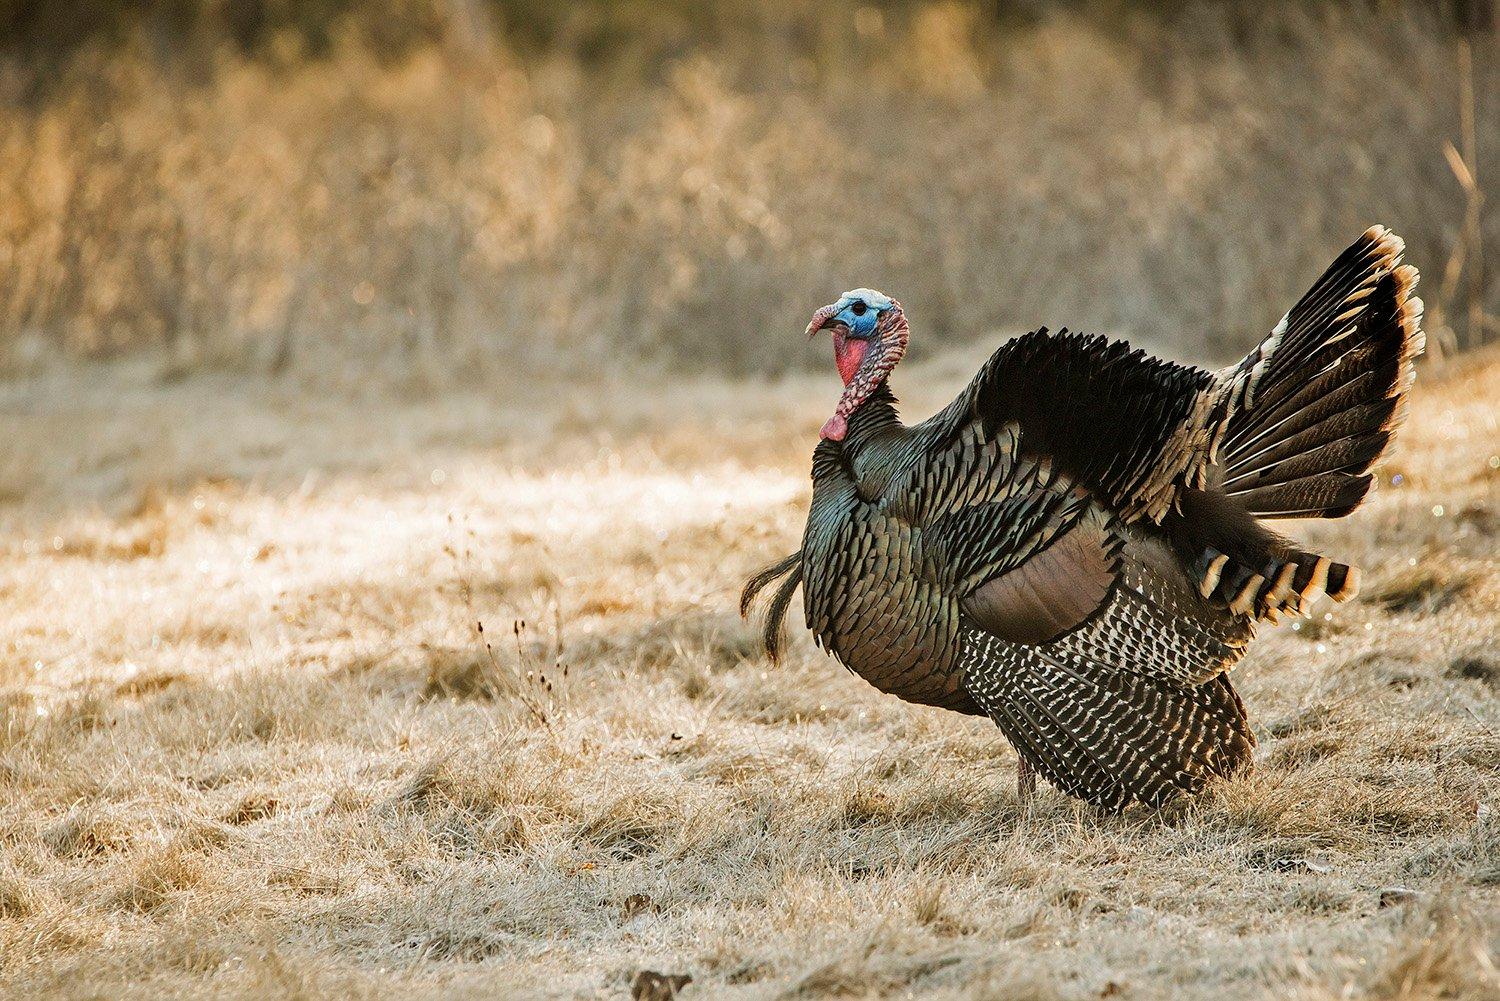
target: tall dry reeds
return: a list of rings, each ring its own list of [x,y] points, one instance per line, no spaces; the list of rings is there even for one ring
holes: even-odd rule
[[[1473,178],[1498,177],[1495,35],[1481,34],[1465,78],[1456,27],[1399,5],[1287,8],[1253,17],[1231,6],[1191,4],[1148,16],[1090,3],[1017,20],[960,2],[860,7],[828,0],[812,15],[776,6],[704,26],[682,17],[647,51],[619,24],[600,42],[543,45],[478,4],[433,4],[430,39],[383,51],[357,20],[332,21],[326,51],[281,34],[251,52],[225,42],[206,58],[176,59],[145,37],[112,49],[86,46],[48,68],[13,54],[0,69],[0,369],[15,375],[66,358],[153,348],[169,374],[211,366],[283,372],[321,384],[400,378],[483,379],[505,369],[581,370],[641,363],[773,372],[797,361],[783,346],[811,307],[853,284],[880,286],[902,298],[928,343],[1045,323],[1093,329],[1226,357],[1274,321],[1338,249],[1374,221],[1403,233],[1450,347],[1493,337],[1500,292],[1484,282],[1482,246],[1500,237],[1500,213],[1465,187],[1444,149],[1451,143]],[[1462,244],[1469,272],[1442,283],[1443,265]]]

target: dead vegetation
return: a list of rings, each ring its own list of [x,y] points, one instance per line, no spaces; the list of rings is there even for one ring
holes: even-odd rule
[[[992,725],[886,700],[828,661],[795,629],[781,665],[767,663],[733,605],[743,576],[794,544],[806,492],[805,453],[830,392],[826,379],[792,379],[774,386],[678,382],[625,431],[590,415],[587,447],[573,426],[548,431],[554,413],[609,414],[611,388],[554,386],[512,411],[467,398],[325,407],[255,381],[153,384],[127,365],[12,386],[33,414],[9,439],[15,464],[58,467],[0,510],[0,583],[8,615],[0,659],[0,994],[31,997],[308,996],[612,996],[667,989],[698,997],[1481,998],[1495,996],[1499,871],[1495,512],[1500,511],[1496,359],[1479,356],[1424,371],[1410,422],[1372,502],[1354,518],[1295,531],[1367,568],[1366,596],[1265,636],[1238,673],[1262,743],[1254,776],[1167,811],[1102,818],[1049,791],[1027,811],[1013,799],[1013,758]],[[143,426],[182,424],[211,399],[222,420],[169,452],[120,459],[101,482],[87,459]],[[974,366],[966,355],[917,365],[901,379],[913,415],[931,411]],[[97,398],[117,406],[81,437],[70,414]],[[146,530],[164,542],[146,551],[95,542]],[[390,432],[381,454],[367,450],[372,416]]]
[[[400,4],[225,4],[157,0],[170,16],[198,17],[198,32],[141,35],[114,49],[84,46],[60,61],[0,58],[0,372],[37,374],[65,361],[151,347],[158,379],[222,370],[281,373],[320,387],[483,385],[518,368],[558,372],[636,366],[765,373],[792,367],[778,333],[805,322],[809,299],[862,283],[899,289],[909,312],[932,334],[915,351],[994,329],[1051,323],[1161,341],[1226,357],[1259,337],[1333,254],[1374,221],[1394,227],[1423,266],[1432,350],[1484,343],[1500,332],[1500,283],[1486,281],[1483,248],[1500,241],[1500,214],[1482,188],[1500,174],[1494,31],[1465,32],[1453,9],[1485,4],[1361,3],[984,4],[946,0],[551,4],[514,0],[405,0]],[[241,8],[308,26],[336,7],[350,14],[322,25],[315,45],[288,31],[249,51],[211,29]],[[0,466],[0,497],[16,474]]]
[[[1500,217],[1481,189],[1499,174],[1493,33],[1459,31],[1446,5],[1189,5],[899,3],[554,4],[408,1],[369,9],[342,1],[318,39],[269,30],[261,46],[229,44],[206,28],[165,51],[148,33],[35,64],[0,53],[0,699],[0,996],[33,998],[730,997],[1492,999],[1500,934],[1500,567],[1500,359],[1479,352],[1424,369],[1411,418],[1366,510],[1295,532],[1367,571],[1364,596],[1267,634],[1238,672],[1261,742],[1255,775],[1166,810],[1105,819],[1047,790],[1030,809],[1014,799],[1013,757],[992,725],[884,699],[823,657],[794,626],[782,662],[770,664],[734,604],[745,575],[795,545],[807,494],[807,456],[832,383],[794,374],[816,356],[787,349],[815,294],[869,282],[899,292],[924,332],[898,386],[914,416],[944,404],[1005,329],[1047,322],[1109,331],[1201,359],[1253,343],[1339,246],[1376,220],[1401,231],[1425,275],[1433,352],[1492,339],[1500,284],[1483,280]],[[291,16],[305,5],[171,4],[165,16]]]

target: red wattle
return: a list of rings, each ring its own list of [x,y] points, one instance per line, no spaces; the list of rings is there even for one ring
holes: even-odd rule
[[[835,331],[833,337],[836,364],[842,379],[846,386],[852,382],[862,363],[869,346],[869,341],[864,339],[849,338],[839,331]]]

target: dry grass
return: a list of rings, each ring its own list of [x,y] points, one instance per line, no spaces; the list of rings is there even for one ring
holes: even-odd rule
[[[796,637],[782,666],[768,665],[733,608],[741,577],[794,543],[806,498],[806,453],[833,390],[828,377],[749,386],[709,380],[640,386],[520,386],[415,401],[375,394],[354,403],[251,379],[158,383],[150,366],[114,366],[5,385],[0,520],[0,995],[38,998],[623,996],[641,970],[692,975],[683,997],[1288,998],[1486,998],[1500,990],[1493,961],[1499,931],[1500,575],[1495,559],[1500,502],[1500,361],[1490,354],[1423,374],[1410,423],[1370,505],[1350,521],[1301,527],[1302,534],[1366,567],[1370,597],[1265,637],[1237,673],[1263,742],[1256,774],[1181,809],[1103,819],[1047,790],[1029,811],[1013,799],[1013,757],[993,726],[882,698]],[[913,414],[930,412],[975,366],[971,352],[921,362],[901,376]]]
[[[0,59],[0,373],[34,373],[69,357],[109,355],[150,345],[163,378],[209,369],[286,373],[321,386],[481,383],[515,370],[665,365],[740,372],[786,369],[778,333],[805,320],[810,299],[862,284],[896,289],[938,344],[985,330],[1053,323],[1163,341],[1229,355],[1265,331],[1268,303],[1289,303],[1352,237],[1377,220],[1401,233],[1424,268],[1433,345],[1476,344],[1500,331],[1500,282],[1485,283],[1479,243],[1500,244],[1500,202],[1469,199],[1444,152],[1448,142],[1468,150],[1477,190],[1500,175],[1499,90],[1494,32],[1473,37],[1471,128],[1465,128],[1459,32],[1425,3],[1169,4],[1154,13],[1111,2],[993,5],[1020,15],[997,21],[982,3],[753,2],[583,5],[572,28],[546,4],[403,0],[336,27],[326,56],[312,60],[289,38],[272,39],[254,58],[192,38],[80,53],[61,68]],[[463,19],[462,11],[502,7],[522,21],[529,5],[564,25],[543,52],[526,48],[523,28]],[[403,19],[442,26],[438,41],[385,53],[366,36]],[[1442,274],[1462,232],[1470,242],[1465,268]],[[221,13],[232,4],[156,4]],[[591,31],[588,20],[617,7],[614,22]]]
[[[797,638],[774,668],[733,610],[741,579],[794,544],[805,505],[807,451],[832,394],[827,378],[734,382],[734,372],[791,372],[814,355],[784,349],[820,290],[888,285],[926,331],[903,378],[913,413],[930,412],[971,374],[987,347],[962,338],[1045,321],[1132,335],[1200,357],[1244,348],[1350,237],[1377,219],[1399,230],[1422,265],[1435,345],[1486,340],[1500,291],[1473,263],[1500,235],[1496,206],[1465,195],[1456,175],[1500,176],[1493,34],[1475,34],[1468,123],[1456,30],[1417,5],[1299,6],[1269,18],[1236,5],[1190,4],[1151,14],[1094,2],[996,20],[976,3],[589,5],[564,18],[542,5],[406,0],[336,22],[318,58],[278,34],[247,55],[206,29],[165,49],[150,35],[47,65],[0,60],[0,820],[0,997],[616,997],[640,989],[703,997],[1266,998],[1482,998],[1498,992],[1500,608],[1500,361],[1491,353],[1425,373],[1410,426],[1366,511],[1302,534],[1367,569],[1368,597],[1267,636],[1239,672],[1263,741],[1257,774],[1176,810],[1104,819],[1050,792],[1028,810],[1013,799],[1013,757],[993,726],[881,698]],[[1467,264],[1440,273],[1462,230]]]

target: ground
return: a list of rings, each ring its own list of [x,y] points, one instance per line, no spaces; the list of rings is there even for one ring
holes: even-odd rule
[[[1411,415],[1371,502],[1349,519],[1290,530],[1367,572],[1361,598],[1266,632],[1235,674],[1260,740],[1255,773],[1180,807],[1105,817],[1045,787],[1029,808],[1014,797],[1014,756],[991,724],[885,698],[817,652],[792,613],[788,655],[772,665],[735,607],[743,578],[795,546],[808,494],[807,455],[837,388],[828,374],[759,385],[690,380],[390,393],[340,399],[239,376],[164,380],[146,364],[62,370],[0,387],[0,609],[0,997],[620,997],[641,969],[691,975],[682,997],[1321,998],[1497,996],[1494,950],[1500,933],[1500,565],[1500,358],[1493,353],[1424,368]],[[935,410],[978,364],[973,350],[910,366],[896,380],[913,417]]]

